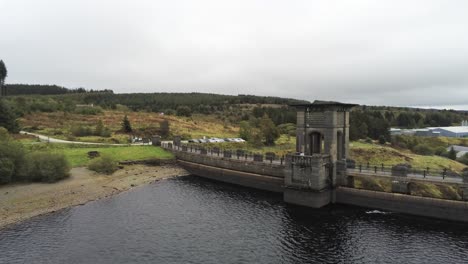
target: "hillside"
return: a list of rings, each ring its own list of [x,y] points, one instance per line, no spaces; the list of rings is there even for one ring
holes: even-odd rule
[[[436,170],[440,170],[445,168],[450,169],[458,173],[467,167],[463,164],[453,160],[435,155],[428,156],[418,155],[411,152],[409,150],[393,148],[389,146],[359,142],[354,141],[350,145],[350,158],[355,160],[357,164],[365,165],[368,162],[373,165],[378,165],[382,164],[389,165],[394,165],[404,163],[409,164],[416,168],[428,168]]]

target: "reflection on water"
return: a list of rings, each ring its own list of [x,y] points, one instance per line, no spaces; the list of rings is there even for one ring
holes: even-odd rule
[[[318,210],[297,207],[284,204],[280,195],[252,190],[205,180],[190,176],[163,181],[133,190],[108,199],[101,200],[46,216],[36,218],[0,231],[0,263],[315,263],[462,263],[468,261],[468,227],[462,224],[413,217],[353,207],[333,206]]]

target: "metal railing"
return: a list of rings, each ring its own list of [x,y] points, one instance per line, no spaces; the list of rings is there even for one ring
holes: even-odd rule
[[[457,173],[446,168],[442,169],[435,169],[427,167],[426,168],[422,168],[407,166],[397,165],[375,164],[367,163],[363,164],[359,163],[358,164],[348,163],[346,168],[350,171],[362,173],[366,174],[366,173],[379,175],[398,176],[412,176],[424,178],[433,178],[435,177],[443,179],[450,178],[461,178],[461,175]]]
[[[286,165],[286,161],[290,164],[299,164],[299,166],[308,167],[316,165],[318,156],[306,156],[290,154],[281,156],[276,155],[273,153],[258,153],[241,149],[225,149],[217,147],[206,147],[195,144],[184,144],[176,145],[166,142],[162,144],[163,148],[203,155],[220,158],[262,163],[276,165]],[[444,180],[448,179],[452,180],[463,181],[462,176],[448,169],[433,169],[428,167],[424,168],[400,166],[390,165],[386,164],[357,163],[347,162],[347,169],[348,173],[356,173],[379,176],[402,176],[433,180]],[[329,162],[329,156],[325,155],[320,155],[324,163]]]
[[[216,147],[204,147],[194,144],[188,144],[174,145],[170,143],[164,143],[161,147],[168,149],[209,156],[213,157],[226,158],[245,161],[258,162],[277,165],[285,165],[285,156],[279,156],[273,153],[268,153],[264,154],[240,149],[232,150],[234,149],[224,149]]]

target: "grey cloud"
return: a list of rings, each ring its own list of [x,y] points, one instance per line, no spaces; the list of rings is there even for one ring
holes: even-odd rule
[[[464,1],[425,0],[401,1],[226,1],[211,0],[191,1],[110,1],[74,0],[68,1],[50,0],[38,1],[17,0],[0,2],[2,33],[0,37],[0,58],[6,62],[10,74],[7,83],[52,83],[72,87],[82,86],[91,89],[112,89],[117,92],[197,91],[230,94],[249,94],[283,96],[312,100],[327,99],[378,105],[444,106],[453,105],[468,105],[468,74],[468,36],[466,32],[468,3]]]

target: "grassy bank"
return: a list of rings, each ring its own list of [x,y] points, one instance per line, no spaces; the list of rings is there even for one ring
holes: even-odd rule
[[[463,194],[462,190],[459,187],[450,185],[416,182],[414,182],[409,184],[409,191],[411,195],[425,197],[441,199],[456,200],[462,200]],[[355,188],[375,191],[391,193],[392,191],[392,184],[391,179],[379,178],[355,177]]]
[[[63,153],[70,163],[72,167],[86,166],[89,161],[88,152],[93,151],[97,151],[101,154],[106,154],[118,161],[131,160],[140,160],[157,158],[160,159],[168,159],[173,158],[172,153],[166,151],[159,147],[149,146],[90,146],[70,144],[53,144],[41,143],[39,144],[29,145],[28,148],[33,149],[47,150],[56,153]]]
[[[355,160],[358,163],[365,164],[368,162],[371,164],[378,164],[393,165],[402,163],[406,163],[418,168],[424,168],[428,167],[431,169],[439,170],[445,168],[450,169],[456,172],[460,173],[466,166],[463,164],[453,160],[435,155],[429,156],[418,155],[413,153],[408,150],[402,150],[383,145],[359,142],[352,142],[350,146],[350,158]]]

